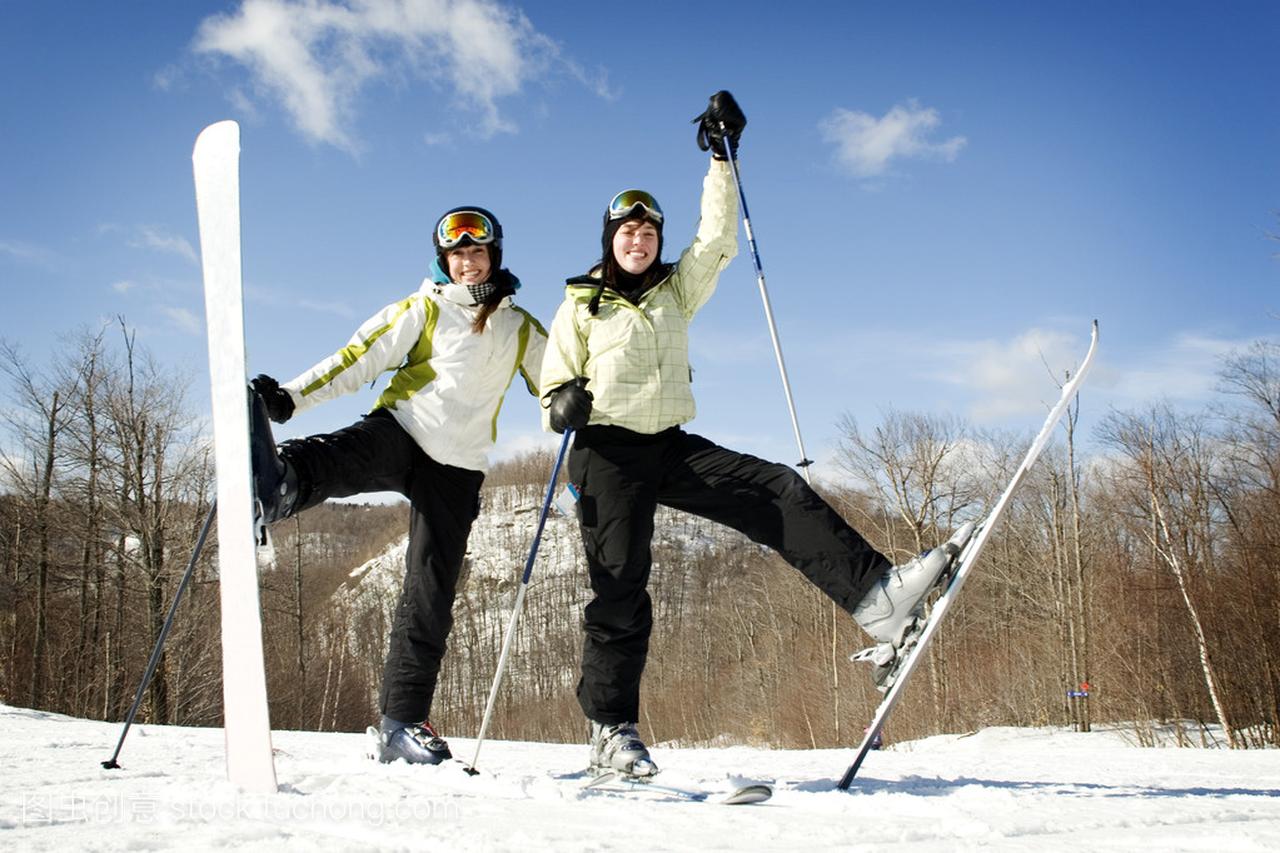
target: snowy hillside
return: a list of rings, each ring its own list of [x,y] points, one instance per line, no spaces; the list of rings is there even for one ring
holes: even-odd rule
[[[474,523],[468,542],[464,579],[491,582],[510,588],[519,582],[536,528],[544,493],[541,487],[507,487],[485,491],[483,511]],[[731,530],[661,506],[657,512],[654,537],[655,569],[660,571],[663,555],[696,553],[724,546],[726,542],[745,543],[745,538]],[[576,521],[552,507],[549,513],[537,556],[534,579],[570,576],[579,578],[585,591],[587,571]],[[396,600],[403,580],[407,533],[377,556],[352,571],[348,583],[336,593],[336,599],[361,600],[369,597]],[[467,580],[463,582],[460,594],[467,595]]]
[[[432,715],[435,722],[446,721],[450,731],[474,732],[496,665],[496,661],[535,532],[545,488],[504,486],[484,491],[484,507],[472,528],[453,613],[455,622]],[[519,715],[521,704],[542,705],[572,697],[578,673],[582,610],[590,599],[588,572],[576,520],[553,509],[548,517],[504,681],[503,704],[497,713]],[[380,664],[386,654],[386,637],[403,585],[407,535],[393,542],[380,554],[354,570],[332,596],[331,609],[359,628],[348,633],[353,658]],[[660,508],[653,542],[654,574],[650,588],[656,594],[663,584],[698,583],[698,560],[731,548],[760,549],[738,533],[696,517]],[[374,706],[378,679],[370,681],[369,702]],[[571,727],[575,735],[582,729],[575,710]],[[537,739],[558,739],[539,734]]]
[[[581,746],[496,742],[485,745],[479,777],[467,776],[458,762],[432,769],[367,761],[361,734],[274,733],[280,793],[268,797],[240,795],[224,780],[221,730],[135,726],[121,756],[122,770],[101,770],[118,737],[119,726],[0,705],[0,846],[13,850],[134,849],[341,850],[359,848],[422,850],[807,850],[821,849],[1280,850],[1280,751],[1136,748],[1119,732],[1072,733],[1058,730],[990,729],[966,737],[940,736],[871,755],[850,792],[836,792],[832,781],[850,757],[848,751],[657,748],[663,781],[726,791],[745,779],[773,783],[776,796],[765,805],[733,806],[683,801],[653,793],[586,792],[572,775],[585,761]],[[455,754],[470,758],[471,741],[453,737]]]

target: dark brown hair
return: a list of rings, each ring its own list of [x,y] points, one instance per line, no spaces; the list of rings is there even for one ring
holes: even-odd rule
[[[479,334],[483,332],[486,326],[487,321],[496,311],[507,294],[499,290],[492,295],[489,300],[482,305],[472,326],[472,333]]]

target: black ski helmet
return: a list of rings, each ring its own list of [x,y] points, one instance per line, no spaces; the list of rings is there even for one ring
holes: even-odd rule
[[[503,230],[500,222],[491,212],[481,207],[472,205],[456,207],[447,211],[440,216],[432,230],[432,240],[442,269],[447,273],[448,267],[445,255],[451,248],[476,243],[471,237],[465,235],[453,246],[446,248],[441,246],[439,235],[440,226],[446,218],[453,214],[467,212],[472,212],[482,215],[492,224],[494,236],[492,242],[480,244],[487,248],[491,265],[491,275],[502,267],[502,246]]]

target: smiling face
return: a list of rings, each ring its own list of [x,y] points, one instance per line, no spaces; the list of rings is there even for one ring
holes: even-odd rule
[[[448,275],[453,282],[464,285],[480,284],[488,281],[491,265],[489,252],[486,246],[470,244],[447,251]]]
[[[619,267],[624,271],[632,275],[642,275],[657,259],[659,243],[659,233],[654,224],[646,220],[633,219],[625,222],[617,229],[612,242],[613,255]]]

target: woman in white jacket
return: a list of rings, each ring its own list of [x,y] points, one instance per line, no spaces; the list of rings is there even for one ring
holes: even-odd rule
[[[502,401],[515,374],[520,371],[534,396],[547,333],[532,315],[511,303],[520,282],[501,265],[502,233],[498,219],[481,207],[449,210],[438,222],[432,238],[437,251],[430,276],[415,293],[382,309],[360,327],[345,347],[283,385],[265,374],[253,380],[253,468],[263,522],[271,523],[331,498],[380,491],[397,491],[410,500],[411,516],[404,585],[392,626],[380,697],[379,760],[434,764],[451,757],[448,747],[427,721],[452,619],[451,612],[470,528],[479,511],[479,495]],[[334,433],[288,441],[276,449],[267,419],[283,423],[294,414],[370,383],[386,370],[395,372],[371,411],[357,423]]]

